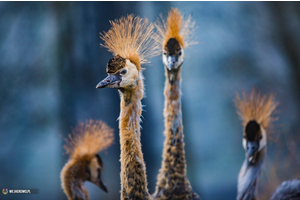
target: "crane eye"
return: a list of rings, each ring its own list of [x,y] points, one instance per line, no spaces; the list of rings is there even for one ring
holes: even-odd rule
[[[125,69],[120,72],[121,75],[125,75],[127,72],[127,70]]]
[[[166,57],[167,53],[165,50],[163,53]]]
[[[260,135],[259,138],[260,141],[262,139],[262,135]]]
[[[180,57],[182,54],[181,50],[178,54]]]

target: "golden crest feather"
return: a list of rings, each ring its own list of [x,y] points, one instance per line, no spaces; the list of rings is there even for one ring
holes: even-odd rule
[[[236,94],[236,98],[234,101],[235,105],[238,110],[237,112],[243,121],[243,125],[246,126],[246,125],[250,120],[254,120],[261,125],[262,125],[265,130],[267,130],[270,124],[278,119],[277,118],[271,117],[279,102],[275,102],[274,94],[265,95],[261,95],[261,92],[257,92],[255,88],[253,88],[252,92],[250,95],[246,95],[244,91],[242,91],[242,100],[238,94]]]
[[[157,35],[153,31],[154,27],[147,19],[143,19],[137,16],[132,15],[128,15],[125,19],[125,17],[112,21],[110,21],[111,27],[108,32],[100,33],[100,36],[104,43],[102,46],[108,48],[109,51],[113,53],[114,56],[118,55],[124,58],[124,59],[128,59],[136,65],[139,71],[141,68],[141,64],[149,63],[149,58],[155,56],[159,54],[158,47],[156,40]]]
[[[155,24],[156,27],[158,32],[158,41],[161,45],[162,43],[164,48],[166,44],[170,38],[174,38],[179,42],[182,47],[182,48],[186,48],[191,45],[197,44],[197,42],[193,41],[193,37],[195,28],[195,21],[192,20],[191,16],[190,16],[185,20],[184,21],[183,17],[177,8],[171,8],[169,12],[168,13],[167,21],[165,22],[161,13],[160,17]]]
[[[64,145],[67,154],[69,154],[71,158],[76,159],[82,159],[89,160],[93,158],[97,153],[105,149],[111,145],[114,139],[113,130],[105,123],[99,120],[96,121],[92,120],[88,120],[85,124],[82,122],[80,123],[72,130],[73,136],[69,135],[69,137],[66,141],[66,145]]]

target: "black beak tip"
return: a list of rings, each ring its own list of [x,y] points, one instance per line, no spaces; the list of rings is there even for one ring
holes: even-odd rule
[[[107,186],[102,185],[104,186],[101,187],[105,193],[108,193],[108,191],[106,187]]]
[[[102,180],[101,177],[97,185],[100,187],[98,188],[101,188],[104,192],[108,193],[108,191],[106,185]]]

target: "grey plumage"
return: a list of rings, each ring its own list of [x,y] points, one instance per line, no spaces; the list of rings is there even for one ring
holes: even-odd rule
[[[258,158],[255,163],[253,163],[249,162],[248,158],[245,159],[239,174],[238,181],[238,185],[237,200],[251,200],[256,199],[257,194],[256,193],[257,184],[257,180],[260,174],[262,168],[265,149],[264,149],[260,152],[258,152],[257,158]]]
[[[244,91],[242,94],[242,100],[238,94],[235,100],[235,105],[238,109],[238,113],[243,121],[244,130],[243,131],[243,147],[245,151],[245,160],[239,174],[238,179],[238,183],[237,200],[257,200],[257,181],[259,177],[262,167],[265,153],[266,149],[268,128],[271,122],[275,121],[277,119],[271,116],[276,107],[278,103],[274,101],[274,96],[273,94],[261,96],[260,92],[257,93],[254,87],[250,95],[246,95]]]
[[[293,180],[285,181],[278,186],[274,194],[272,195],[271,200],[300,200],[300,179],[295,179]]]

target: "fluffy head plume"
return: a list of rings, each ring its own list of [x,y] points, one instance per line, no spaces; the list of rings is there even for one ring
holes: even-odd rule
[[[274,121],[278,119],[271,116],[273,112],[276,108],[279,102],[275,102],[274,96],[272,93],[268,95],[269,96],[265,95],[261,96],[261,92],[256,92],[256,88],[253,88],[252,93],[247,95],[246,95],[244,91],[242,91],[242,100],[238,94],[236,94],[235,105],[238,110],[237,112],[243,121],[243,125],[246,126],[246,125],[250,120],[254,120],[261,125],[262,125],[265,130],[267,130],[269,125]]]
[[[65,139],[67,144],[63,146],[65,147],[66,153],[70,155],[71,158],[76,159],[80,159],[89,160],[93,158],[97,153],[105,149],[111,145],[114,139],[113,133],[113,129],[111,129],[108,125],[103,122],[99,120],[99,121],[88,120],[85,124],[81,122],[72,130],[73,136],[69,135],[69,140]]]
[[[193,35],[195,28],[195,21],[192,21],[192,19],[190,15],[186,20],[183,20],[183,18],[181,14],[178,10],[177,8],[171,8],[169,12],[168,13],[167,22],[165,22],[161,13],[160,18],[155,24],[158,32],[158,39],[160,44],[163,44],[163,49],[170,38],[174,38],[179,42],[182,47],[182,48],[186,48],[191,45],[198,43],[194,41],[193,40]]]
[[[125,16],[118,20],[110,21],[111,27],[108,32],[100,33],[100,38],[106,43],[101,45],[107,48],[114,56],[118,55],[123,58],[128,59],[137,66],[138,70],[142,69],[140,64],[149,63],[149,58],[153,56],[158,55],[158,45],[155,41],[157,36],[153,31],[154,26],[145,19],[144,20],[137,16],[135,17],[132,15],[128,15],[125,19]]]

